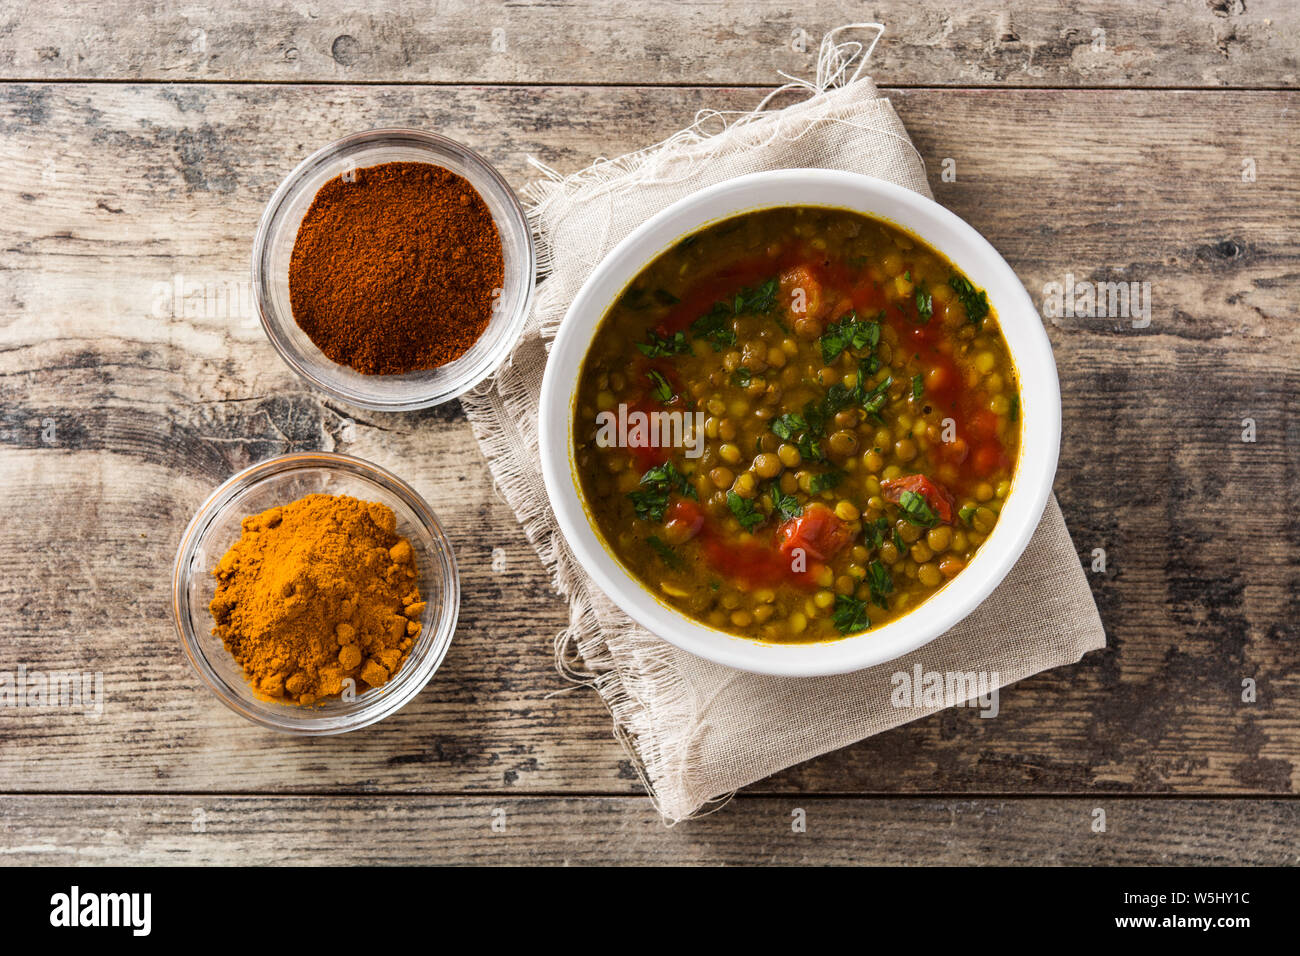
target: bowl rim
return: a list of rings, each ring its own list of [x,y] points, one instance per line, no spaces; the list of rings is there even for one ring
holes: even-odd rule
[[[687,652],[736,669],[775,676],[810,677],[848,673],[894,660],[927,644],[961,621],[991,594],[1018,561],[1038,525],[1050,495],[1059,454],[1061,415],[1059,383],[1049,337],[1022,283],[997,250],[969,224],[933,200],[896,184],[859,173],[820,169],[789,169],[748,174],[706,187],[670,205],[633,230],[602,259],[574,297],[551,346],[541,392],[539,439],[544,484],[558,523],[577,560],[609,598],[643,628]],[[1022,438],[1020,455],[1004,515],[970,564],[941,591],[899,618],[860,634],[826,642],[771,645],[711,628],[658,599],[618,561],[590,520],[576,477],[572,423],[579,372],[598,324],[617,297],[643,268],[684,236],[717,221],[759,209],[811,206],[851,210],[895,224],[931,245],[967,275],[976,276],[994,305],[1020,381]],[[835,196],[834,202],[783,197],[803,194]],[[1037,391],[1026,395],[1028,381]]]
[[[253,297],[262,330],[282,360],[307,383],[334,398],[362,408],[380,411],[409,411],[438,405],[467,393],[492,374],[513,351],[526,323],[535,294],[538,257],[536,240],[526,213],[515,190],[487,159],[470,147],[436,132],[406,127],[380,127],[352,133],[321,147],[302,160],[283,178],[262,211],[254,236],[251,253],[251,281]],[[513,225],[522,233],[526,255],[524,286],[518,305],[503,328],[501,340],[462,375],[429,394],[410,399],[383,400],[357,394],[313,373],[300,359],[296,347],[279,329],[273,316],[280,322],[296,322],[291,314],[282,317],[270,298],[269,241],[276,218],[322,164],[347,151],[395,144],[405,144],[436,153],[449,152],[482,175],[504,202]],[[483,181],[468,180],[477,191],[483,190]],[[499,232],[504,225],[494,218]]]
[[[364,459],[335,452],[313,451],[281,454],[250,465],[227,478],[205,499],[183,531],[173,564],[171,606],[174,625],[187,658],[205,686],[230,709],[260,726],[295,736],[327,736],[358,730],[394,714],[421,693],[440,667],[451,645],[459,619],[460,595],[459,571],[453,549],[433,509],[410,485],[386,469]],[[307,708],[294,708],[295,720],[276,721],[268,711],[249,706],[228,691],[227,684],[212,667],[191,624],[191,606],[186,585],[194,551],[220,513],[238,493],[287,472],[310,467],[343,470],[379,486],[403,501],[418,517],[421,529],[430,536],[441,565],[443,612],[426,653],[414,665],[413,677],[391,694],[380,697],[351,714],[320,715],[314,718]]]

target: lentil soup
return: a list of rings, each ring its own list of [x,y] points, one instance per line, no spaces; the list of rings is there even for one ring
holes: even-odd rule
[[[889,223],[850,211],[823,207],[781,207],[737,215],[688,236],[641,271],[602,318],[583,363],[574,411],[575,462],[586,508],[610,552],[652,593],[694,620],[739,636],[778,644],[835,640],[896,618],[928,599],[964,569],[993,529],[1011,485],[1020,445],[1018,382],[1010,353],[984,292],[919,238]]]

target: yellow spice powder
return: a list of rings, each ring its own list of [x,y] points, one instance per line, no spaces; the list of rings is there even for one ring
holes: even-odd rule
[[[265,698],[306,705],[342,693],[349,678],[356,693],[386,683],[400,668],[419,633],[424,604],[419,595],[415,556],[410,541],[396,533],[396,516],[388,506],[347,496],[315,494],[243,519],[241,536],[212,571],[219,582],[210,608],[216,622],[213,631],[244,670],[250,685]]]

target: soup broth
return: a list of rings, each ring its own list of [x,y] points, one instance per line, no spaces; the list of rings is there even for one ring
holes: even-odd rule
[[[604,315],[582,367],[574,413],[575,461],[586,508],[610,551],[652,593],[694,620],[746,638],[783,643],[833,640],[867,630],[940,596],[945,583],[961,573],[993,530],[1013,479],[1020,441],[1018,380],[1007,346],[985,292],[921,239],[889,223],[850,211],[819,207],[785,207],[745,213],[695,232],[648,264]]]

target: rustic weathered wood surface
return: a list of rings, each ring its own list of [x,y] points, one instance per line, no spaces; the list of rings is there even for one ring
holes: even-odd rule
[[[632,797],[400,796],[275,797],[184,795],[0,798],[4,827],[0,858],[6,864],[91,864],[131,860],[151,863],[201,865],[424,864],[606,864],[949,865],[977,862],[987,865],[1139,865],[1191,863],[1296,865],[1300,860],[1293,834],[1300,825],[1300,804],[1293,800],[1117,799],[1100,804],[1080,798],[1033,799],[739,797],[722,811],[667,830],[646,800]],[[1099,808],[1104,811],[1105,832],[1094,830]]]
[[[565,171],[645,144],[686,124],[699,108],[752,108],[777,69],[806,72],[815,56],[790,41],[864,14],[852,4],[814,3],[798,14],[754,4],[501,6],[499,23],[464,4],[374,4],[365,15],[249,4],[231,13],[133,16],[124,2],[98,4],[94,19],[0,3],[0,482],[0,667],[103,671],[107,700],[103,715],[0,708],[1,847],[13,861],[231,860],[269,834],[274,861],[331,859],[331,828],[400,818],[403,839],[376,847],[371,861],[645,860],[655,862],[962,862],[1294,861],[1300,781],[1300,523],[1292,505],[1300,494],[1300,187],[1296,171],[1300,13],[1289,3],[1053,4],[1039,0],[1006,19],[999,4],[889,4],[871,11],[892,23],[874,65],[925,158],[937,198],[976,226],[1003,252],[1037,300],[1048,282],[1078,279],[1150,282],[1150,327],[1115,318],[1048,318],[1062,381],[1066,429],[1056,490],[1083,560],[1104,547],[1108,570],[1091,575],[1111,646],[1081,663],[1007,688],[997,720],[952,710],[781,773],[709,819],[661,829],[592,694],[560,691],[549,644],[566,614],[490,479],[458,407],[390,417],[337,405],[308,390],[275,356],[252,315],[246,278],[249,243],[263,204],[287,170],[319,145],[359,128],[403,124],[436,129],[478,147],[517,186],[528,180],[527,154]],[[347,737],[299,742],[251,728],[208,696],[180,653],[169,616],[169,571],[180,531],[213,486],[244,465],[286,450],[341,448],[396,470],[438,506],[461,560],[464,607],[454,646],[433,684],[396,717]],[[1094,806],[1135,823],[1089,832]],[[792,806],[824,822],[791,837]],[[191,834],[193,808],[209,808],[208,832]],[[504,836],[489,829],[497,805],[513,820]],[[176,281],[203,294],[174,299]]]
[[[934,1],[864,5],[856,0],[827,0],[684,3],[673,0],[591,0],[495,4],[472,0],[373,0],[363,5],[248,1],[140,9],[132,0],[99,0],[90,23],[84,9],[52,6],[38,11],[13,3],[0,39],[0,77],[16,79],[370,83],[717,84],[771,85],[776,70],[806,71],[826,30],[874,18],[889,23],[891,38],[875,56],[875,72],[892,85],[1171,86],[1294,87],[1300,70],[1294,31],[1300,16],[1292,0],[1071,0],[968,0],[954,5]]]

